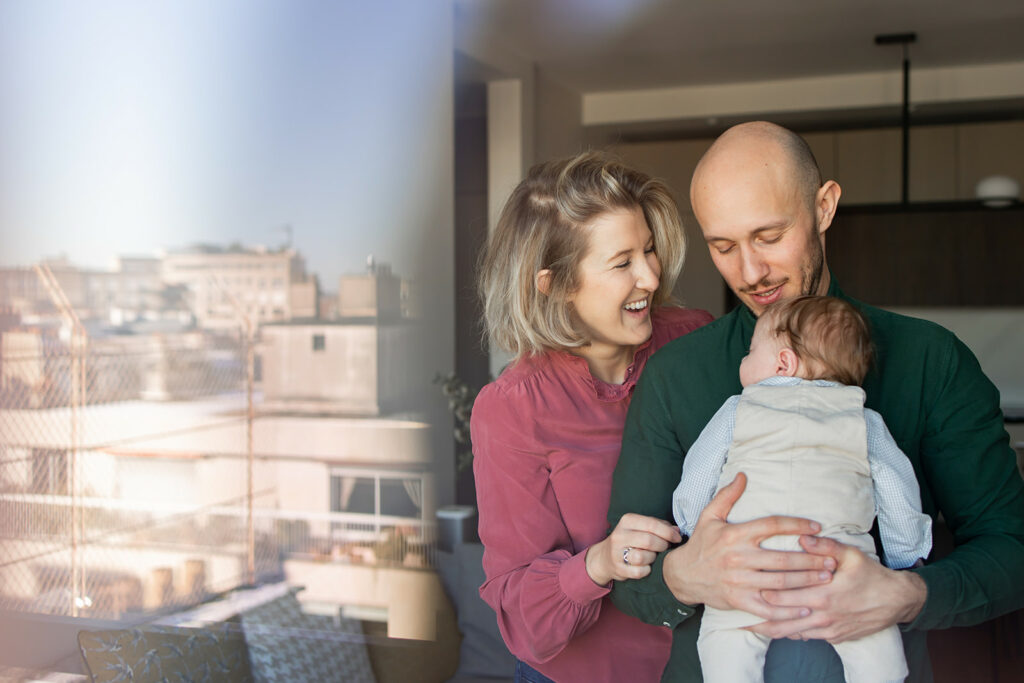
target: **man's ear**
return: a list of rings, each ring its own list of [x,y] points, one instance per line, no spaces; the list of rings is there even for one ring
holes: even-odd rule
[[[836,212],[841,194],[841,188],[838,183],[832,180],[827,180],[817,192],[815,198],[815,218],[819,234],[824,233],[830,226]]]
[[[799,368],[799,358],[791,348],[786,347],[779,351],[777,357],[777,365],[776,374],[781,376],[792,377],[797,375]]]
[[[535,277],[535,285],[538,290],[539,291],[546,296],[550,294],[552,273],[550,269],[543,269],[538,271]]]

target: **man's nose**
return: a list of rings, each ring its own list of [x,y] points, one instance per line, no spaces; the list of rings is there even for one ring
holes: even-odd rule
[[[768,276],[769,268],[767,264],[761,256],[755,251],[751,249],[743,249],[740,254],[741,262],[741,275],[744,281],[748,286],[752,286],[762,281]]]

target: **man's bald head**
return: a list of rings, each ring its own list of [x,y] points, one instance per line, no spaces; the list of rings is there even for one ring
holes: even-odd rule
[[[816,194],[822,183],[820,171],[810,148],[802,137],[779,125],[763,121],[756,121],[736,125],[724,132],[709,148],[696,167],[691,184],[691,203],[694,203],[694,192],[701,182],[707,180],[706,174],[726,165],[732,165],[756,158],[777,159],[785,162],[784,172],[788,182],[793,183],[793,188],[804,200],[808,207],[813,209]]]
[[[733,127],[720,136],[704,155],[695,171],[690,192],[691,204],[715,265],[737,297],[757,316],[779,300],[802,294],[826,294],[830,278],[824,259],[825,233],[831,224],[841,193],[840,185],[830,180],[823,184],[814,157],[802,138],[779,126],[765,122],[752,122]]]

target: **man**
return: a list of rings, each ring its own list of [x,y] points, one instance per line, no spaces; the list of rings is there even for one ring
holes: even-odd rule
[[[941,512],[958,545],[949,556],[909,571],[892,571],[872,561],[855,548],[812,535],[819,529],[812,521],[779,516],[731,526],[724,521],[746,484],[742,474],[706,507],[689,541],[660,555],[646,579],[617,583],[612,598],[623,611],[675,629],[673,654],[664,680],[701,680],[695,645],[702,604],[751,612],[766,620],[751,630],[781,640],[773,643],[766,669],[794,653],[795,640],[813,640],[796,654],[797,663],[773,680],[801,675],[807,680],[843,677],[826,642],[856,639],[894,624],[901,625],[912,682],[932,680],[924,636],[928,629],[974,624],[1024,606],[1024,487],[1002,421],[997,390],[983,374],[973,354],[948,331],[927,322],[896,315],[854,302],[869,320],[877,353],[876,365],[865,380],[866,406],[880,412],[900,448],[909,457],[920,484],[923,510],[934,518]],[[721,319],[666,346],[651,359],[633,397],[614,481],[608,520],[613,526],[626,511],[671,518],[671,494],[679,478],[685,453],[725,398],[740,392],[737,368],[747,351],[757,315],[778,301],[800,294],[826,294],[850,300],[832,279],[825,258],[825,238],[842,192],[835,181],[822,182],[812,153],[800,137],[774,124],[755,122],[732,127],[714,143],[697,166],[691,185],[691,202],[715,265],[743,305]],[[761,550],[760,541],[775,534],[800,534],[805,554]]]

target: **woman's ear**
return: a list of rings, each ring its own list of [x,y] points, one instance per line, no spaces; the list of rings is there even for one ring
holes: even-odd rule
[[[546,296],[550,294],[552,273],[550,269],[543,269],[538,271],[535,277],[535,285],[538,291],[539,291]]]
[[[798,375],[799,365],[799,358],[791,348],[786,347],[780,350],[777,357],[777,366],[776,375],[791,377]]]

